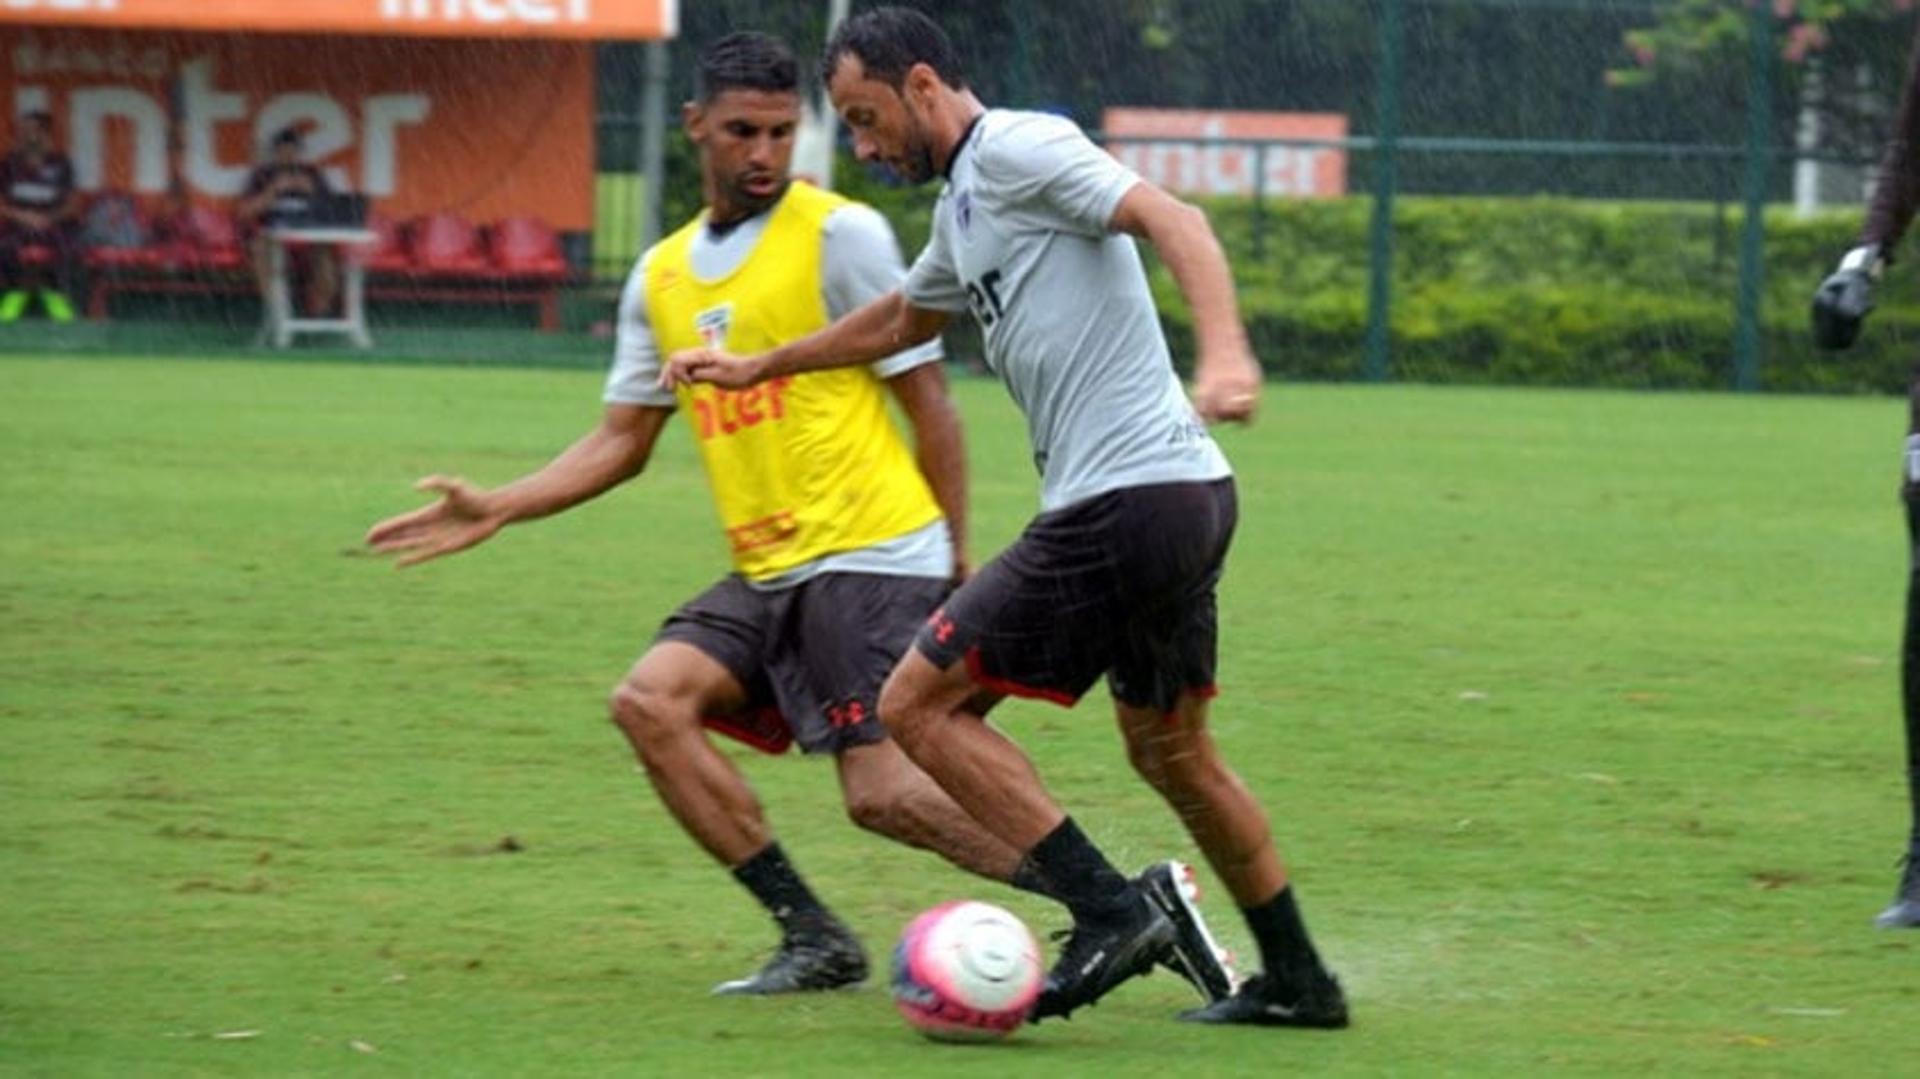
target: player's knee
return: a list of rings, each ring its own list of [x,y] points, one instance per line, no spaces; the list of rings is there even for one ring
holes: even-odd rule
[[[890,734],[911,754],[913,744],[924,729],[923,723],[925,711],[919,691],[896,669],[883,686],[877,702],[879,716]]]
[[[612,721],[643,756],[658,751],[683,732],[687,724],[688,709],[672,695],[640,680],[630,678],[622,681],[614,690],[609,700],[609,714]]]
[[[849,819],[860,828],[884,836],[891,835],[898,831],[899,821],[904,817],[904,807],[901,799],[890,792],[881,790],[848,791],[845,806]]]
[[[1189,738],[1169,735],[1164,737],[1129,739],[1127,746],[1129,759],[1136,772],[1155,790],[1170,800],[1203,788],[1215,781],[1217,770],[1214,766],[1214,758],[1207,747]]]
[[[1165,757],[1155,744],[1136,739],[1129,740],[1126,747],[1129,761],[1136,772],[1147,784],[1163,795],[1168,793],[1168,781]]]

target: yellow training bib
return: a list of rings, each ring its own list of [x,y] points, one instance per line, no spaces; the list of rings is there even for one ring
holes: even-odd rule
[[[767,579],[826,555],[870,546],[925,526],[940,518],[940,510],[904,441],[887,414],[881,381],[864,366],[785,376],[739,392],[705,385],[678,388],[677,397],[698,445],[737,570],[749,579]],[[660,242],[645,256],[646,303],[650,324],[662,356],[685,348],[712,347],[743,355],[757,354],[814,332],[830,322],[822,292],[823,228],[829,214],[848,200],[796,181],[776,205],[755,248],[734,272],[711,281],[694,274],[689,252],[704,215]]]

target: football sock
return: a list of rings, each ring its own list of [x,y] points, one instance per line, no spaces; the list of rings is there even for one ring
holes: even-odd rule
[[[1032,865],[1030,858],[1023,858],[1017,866],[1007,883],[1016,889],[1058,901],[1060,898],[1044,877]]]
[[[1292,888],[1288,885],[1269,901],[1256,907],[1243,908],[1242,912],[1259,948],[1265,974],[1291,988],[1305,988],[1316,974],[1322,973],[1321,961],[1311,942],[1299,911]]]
[[[1015,875],[1016,879],[1036,880],[1047,888],[1043,892],[1066,905],[1077,919],[1105,920],[1125,915],[1133,897],[1130,884],[1081,831],[1069,816],[1027,853]]]
[[[732,870],[734,876],[758,899],[785,931],[810,928],[832,923],[834,919],[793,868],[777,842],[772,843]]]

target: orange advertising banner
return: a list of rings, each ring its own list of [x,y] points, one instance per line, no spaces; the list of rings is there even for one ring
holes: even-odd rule
[[[1103,113],[1103,133],[1114,136],[1158,136],[1166,141],[1117,141],[1108,146],[1115,157],[1145,178],[1171,191],[1196,195],[1253,195],[1258,189],[1273,197],[1335,197],[1346,193],[1347,152],[1335,147],[1216,145],[1179,141],[1183,139],[1271,140],[1276,139],[1338,140],[1348,135],[1348,118],[1342,114],[1124,108],[1110,108]]]
[[[0,0],[0,24],[58,25],[109,28],[171,29],[252,32],[582,39],[669,39],[678,33],[678,0]]]
[[[34,110],[53,114],[58,144],[73,160],[82,191],[119,190],[155,196],[178,180],[190,196],[216,202],[237,197],[275,132],[291,126],[304,131],[307,155],[337,188],[371,195],[375,210],[396,218],[449,209],[479,222],[532,214],[563,230],[588,230],[592,224],[594,87],[592,45],[581,41],[421,40],[38,29],[0,34],[0,84],[11,99],[0,104],[0,131],[11,144],[14,117]]]

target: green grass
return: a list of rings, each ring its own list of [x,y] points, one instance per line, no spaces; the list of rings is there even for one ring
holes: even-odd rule
[[[0,1072],[15,1074],[1193,1074],[1868,1073],[1911,1037],[1917,936],[1874,932],[1903,827],[1895,653],[1905,552],[1894,489],[1902,413],[1895,401],[1310,386],[1274,389],[1262,424],[1221,434],[1241,473],[1244,521],[1224,592],[1219,739],[1272,812],[1321,946],[1349,984],[1358,1025],[1346,1034],[1190,1029],[1169,1019],[1188,997],[1165,976],[1128,986],[1083,1019],[1024,1031],[1007,1048],[935,1048],[905,1031],[879,989],[805,1000],[714,1000],[706,988],[757,963],[772,940],[760,913],[668,820],[603,715],[603,696],[670,608],[723,571],[723,555],[690,447],[676,426],[647,475],[614,496],[444,563],[401,574],[355,551],[367,523],[412,504],[411,479],[440,469],[498,482],[539,464],[597,418],[598,375],[586,372],[69,358],[0,360],[0,927]],[[1044,930],[1058,921],[1044,906],[853,830],[822,762],[741,756],[790,852],[879,953],[916,910],[960,894],[1005,901]],[[1192,851],[1170,816],[1132,776],[1096,698],[1074,712],[1021,704],[1001,717],[1096,838],[1124,864]],[[1030,514],[1035,494],[1018,418],[994,384],[964,381],[981,555],[1003,546]],[[1246,955],[1246,932],[1212,888],[1216,925]]]

